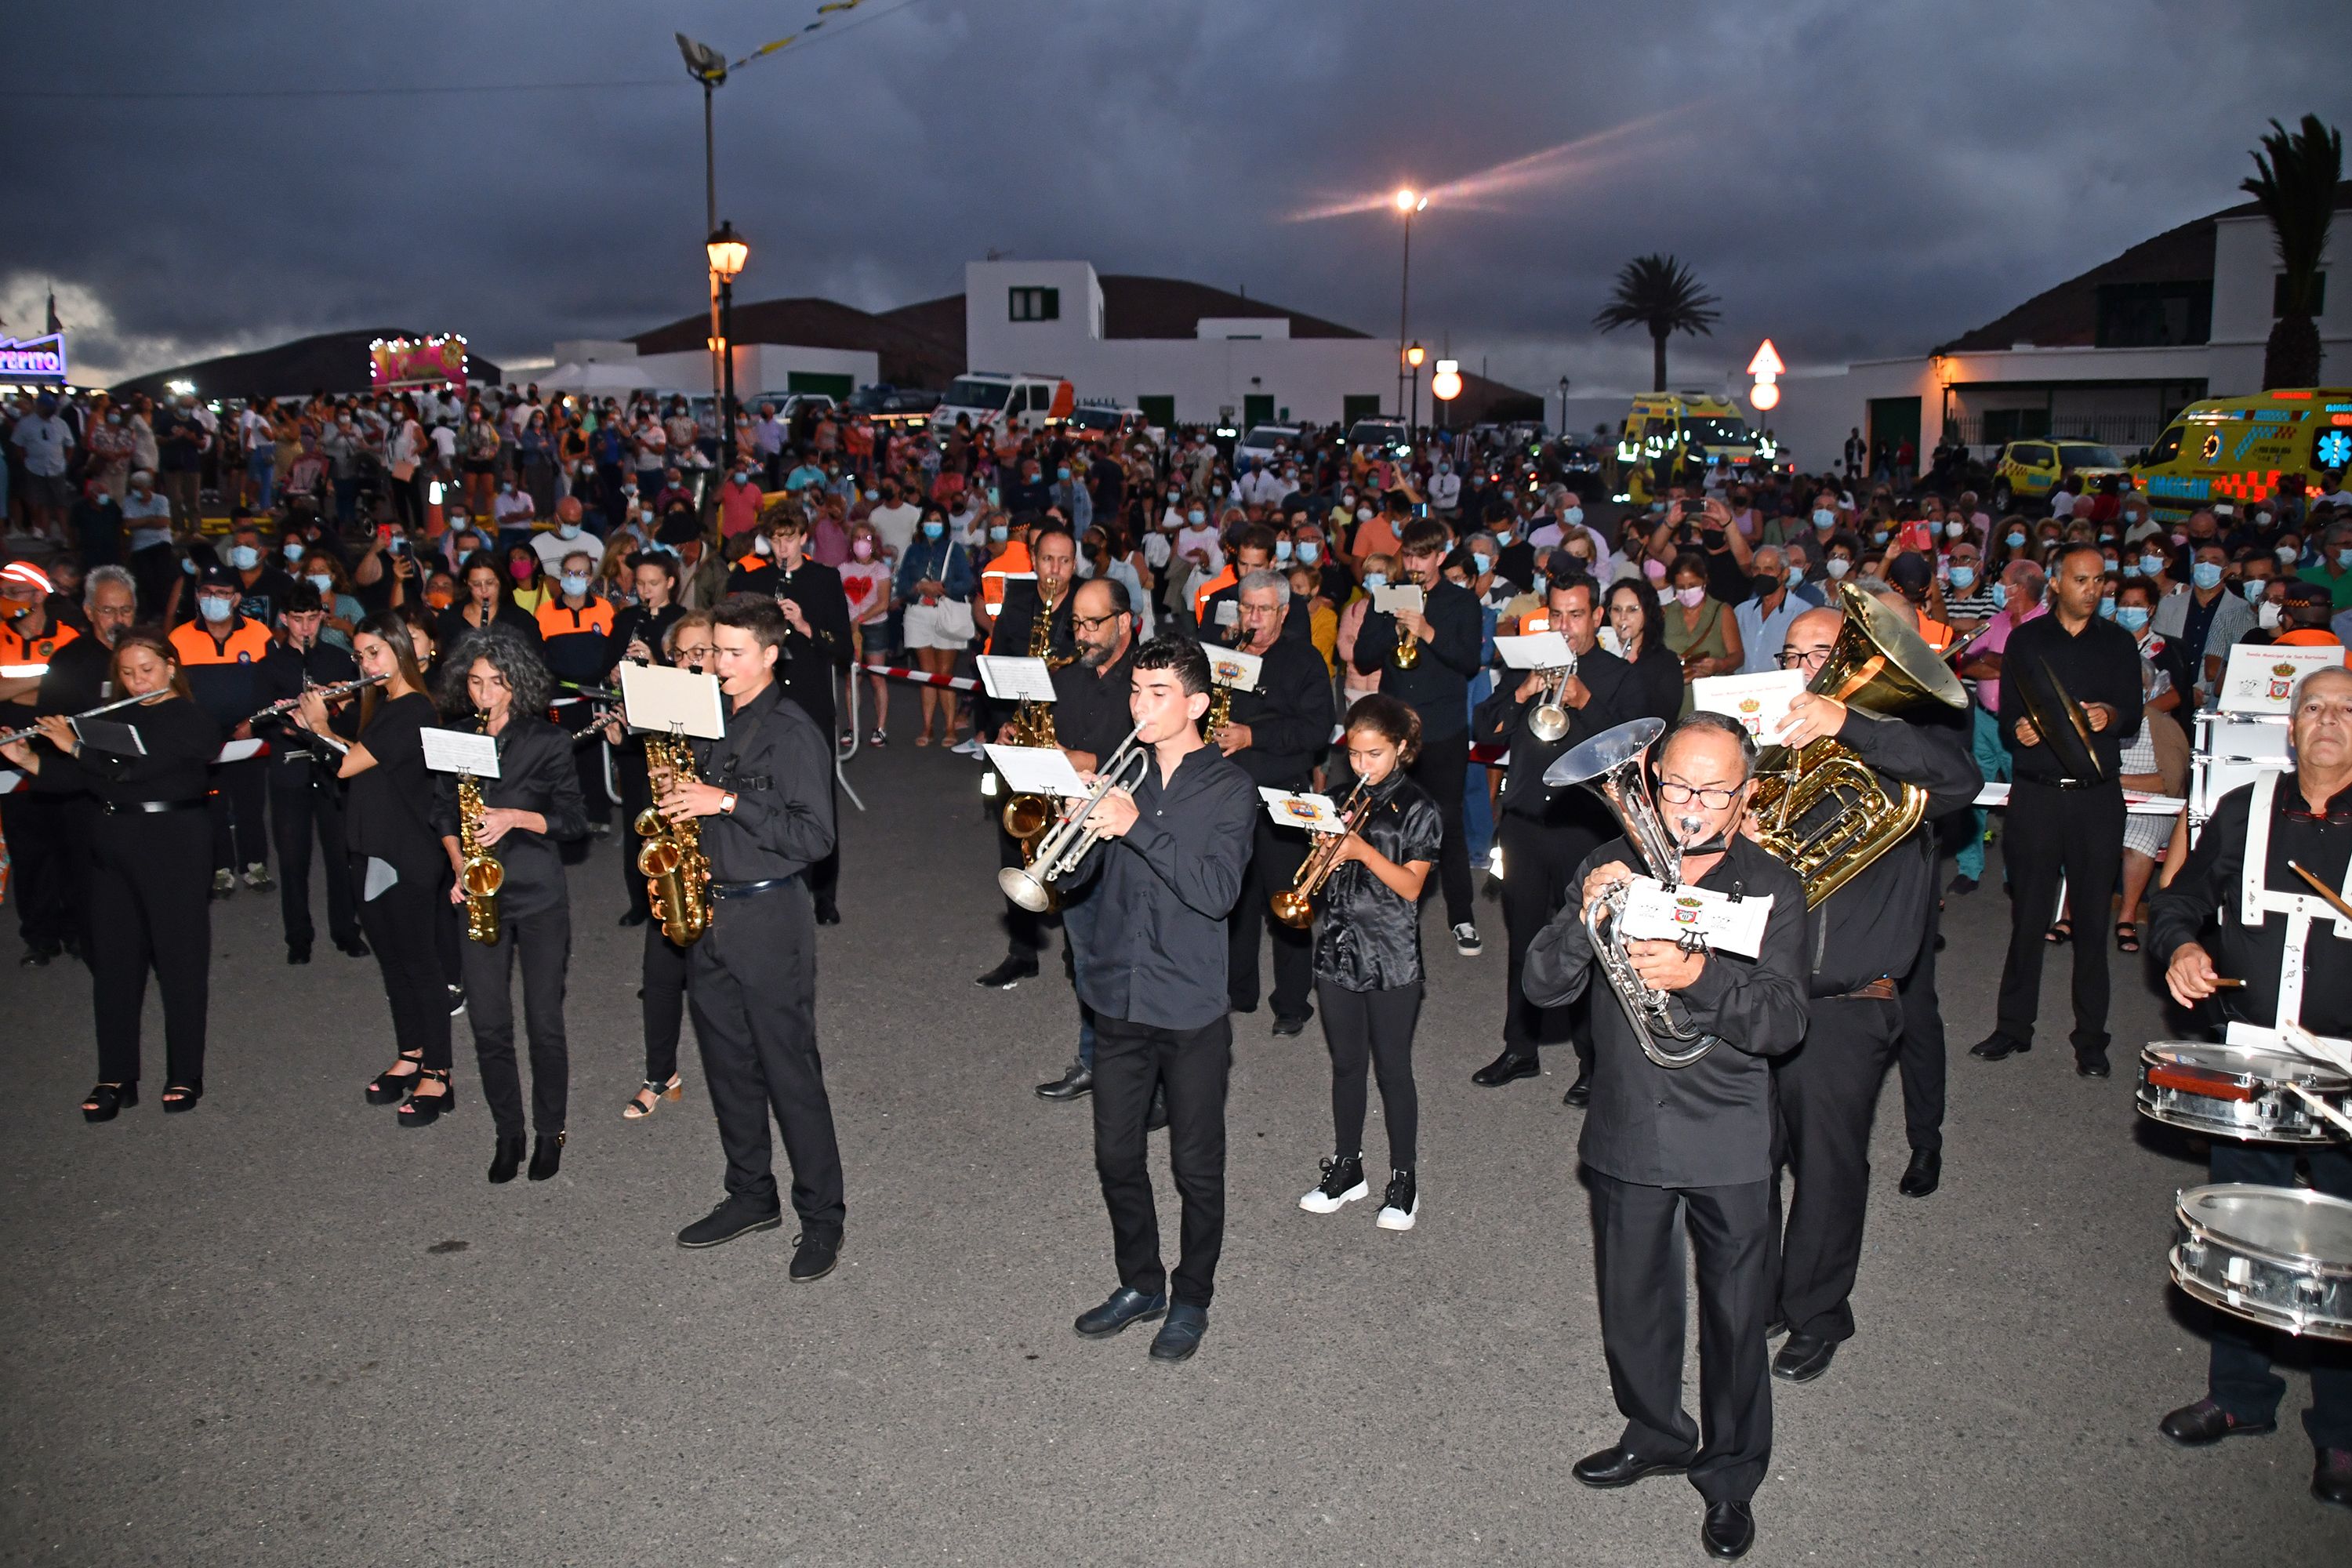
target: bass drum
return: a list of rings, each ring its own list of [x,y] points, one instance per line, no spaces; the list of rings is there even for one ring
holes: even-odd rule
[[[2168,1257],[2172,1279],[2186,1293],[2223,1311],[2294,1334],[2352,1342],[2352,1202],[2300,1189],[2255,1184],[2215,1184],[2182,1191],[2176,1203],[2177,1238]]]
[[[2136,1100],[2138,1111],[2153,1120],[2201,1135],[2242,1141],[2317,1145],[2338,1141],[2329,1123],[2294,1089],[2301,1089],[2342,1112],[2352,1113],[2352,1080],[2336,1069],[2280,1047],[2160,1041],[2142,1048]]]

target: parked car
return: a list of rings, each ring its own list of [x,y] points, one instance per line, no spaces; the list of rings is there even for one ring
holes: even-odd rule
[[[2088,487],[2108,477],[2130,478],[2126,464],[2110,447],[2085,441],[2045,438],[2007,443],[1996,465],[1992,498],[1995,513],[2010,512],[2018,500],[2038,500],[2052,494],[2062,474],[2070,474]]]

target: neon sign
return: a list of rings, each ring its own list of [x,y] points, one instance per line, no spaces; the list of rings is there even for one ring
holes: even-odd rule
[[[68,365],[62,333],[55,332],[26,341],[0,335],[0,380],[66,383]]]

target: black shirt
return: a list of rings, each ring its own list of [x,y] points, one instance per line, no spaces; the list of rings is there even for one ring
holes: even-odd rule
[[[2168,965],[2179,946],[2195,941],[2208,947],[2218,973],[2243,980],[2242,987],[2221,991],[2215,999],[2226,1015],[2267,1028],[2277,1024],[2278,991],[2288,920],[2272,912],[2258,925],[2242,924],[2241,897],[2253,786],[2244,784],[2223,795],[2177,876],[2150,900],[2150,943],[2158,968]],[[2326,818],[2313,817],[2295,773],[2283,773],[2275,786],[2263,887],[2275,891],[2309,896],[2313,889],[2286,866],[2292,859],[2336,889],[2343,889],[2352,858],[2352,789],[2332,797]],[[2306,945],[2301,1025],[2314,1033],[2338,1037],[2352,1036],[2352,945],[2337,939],[2333,920],[2313,921]]]
[[[1251,729],[1251,745],[1230,755],[1257,785],[1297,791],[1308,783],[1314,764],[1328,747],[1334,721],[1334,700],[1328,670],[1312,642],[1278,636],[1263,657],[1257,688],[1251,691],[1234,690],[1230,699],[1230,720]],[[1290,619],[1301,618],[1295,608]]]
[[[1163,784],[1157,758],[1150,758],[1134,795],[1139,816],[1126,836],[1100,842],[1063,889],[1072,935],[1079,999],[1103,1016],[1177,1030],[1199,1029],[1227,1015],[1231,1005],[1227,983],[1227,919],[1240,893],[1259,798],[1247,775],[1206,744],[1186,754]]]
[[[1583,708],[1569,708],[1569,729],[1560,740],[1546,743],[1532,733],[1526,721],[1550,693],[1549,689],[1522,702],[1515,696],[1525,671],[1503,670],[1503,683],[1480,704],[1474,716],[1473,739],[1478,742],[1506,746],[1510,760],[1499,804],[1506,813],[1549,826],[1585,828],[1594,843],[1619,832],[1612,811],[1596,793],[1580,784],[1555,789],[1544,784],[1544,773],[1562,752],[1643,713],[1637,704],[1641,695],[1636,671],[1617,657],[1599,647],[1579,658],[1577,676],[1591,694]]]
[[[1423,645],[1418,663],[1410,670],[1395,667],[1398,637],[1393,615],[1369,610],[1358,633],[1353,661],[1360,673],[1382,671],[1381,691],[1411,705],[1422,719],[1424,741],[1449,738],[1465,732],[1468,723],[1467,685],[1479,673],[1485,616],[1477,598],[1463,586],[1443,579],[1424,595],[1424,616],[1435,632],[1433,640]]]
[[[836,569],[805,557],[790,574],[772,563],[730,574],[730,591],[756,594],[797,605],[811,627],[807,637],[788,626],[776,669],[784,691],[829,735],[836,716],[832,672],[848,669],[853,642],[845,595]]]
[[[569,893],[558,844],[587,834],[585,809],[570,734],[544,718],[516,712],[494,741],[499,758],[499,777],[477,781],[484,806],[536,812],[547,818],[545,835],[517,827],[487,850],[503,865],[506,876],[499,896],[502,908],[520,916],[567,903]],[[439,838],[462,841],[456,774],[437,773],[430,820]]]
[[[392,699],[378,698],[357,735],[376,764],[349,778],[345,804],[345,842],[350,853],[383,858],[401,875],[434,886],[448,870],[428,809],[436,787],[433,776],[425,765],[421,731],[440,725],[440,717],[432,700],[420,691]]]
[[[667,665],[672,662],[663,645],[668,631],[686,612],[684,606],[675,602],[656,612],[639,605],[627,605],[619,611],[609,642],[610,658],[604,669],[608,678],[627,657],[627,649],[634,639],[646,643],[653,664]]]
[[[1051,672],[1056,696],[1053,713],[1056,743],[1066,749],[1091,753],[1101,766],[1134,728],[1129,704],[1136,645],[1131,641],[1118,659],[1099,671],[1074,662]]]
[[[1005,597],[993,622],[988,643],[989,651],[1000,657],[1030,657],[1036,615],[1042,606],[1042,599],[1034,580],[1014,580],[1005,583]],[[1063,659],[1077,652],[1072,623],[1076,584],[1066,585],[1054,610],[1048,632],[1047,657]]]
[[[446,664],[454,658],[457,646],[477,627],[466,618],[463,601],[440,613],[433,624],[433,637],[438,660]],[[537,620],[501,595],[491,622],[514,631],[536,649],[541,641]]]
[[[1423,973],[1418,903],[1400,898],[1365,865],[1349,860],[1336,867],[1325,882],[1313,938],[1314,977],[1354,993],[1390,989],[1420,983]],[[1442,816],[1433,800],[1398,767],[1370,791],[1371,808],[1358,834],[1372,847],[1399,866],[1439,858],[1444,831]]]
[[[2019,624],[2012,631],[2003,650],[1999,717],[2001,742],[2010,752],[2017,779],[2051,784],[2066,777],[2046,738],[2033,746],[2021,745],[2014,731],[2017,721],[2027,717],[2021,686],[2036,667],[2044,668],[2078,704],[2104,703],[2115,708],[2117,717],[2105,730],[2092,731],[2089,743],[2107,783],[2114,784],[2120,772],[2120,749],[2139,729],[2143,705],[2138,651],[2132,635],[2115,623],[2094,615],[2077,633],[2068,634],[2055,611]]]
[[[1675,1013],[1721,1041],[1699,1059],[1681,1068],[1662,1068],[1648,1059],[1614,994],[1596,997],[1591,1010],[1595,1065],[1579,1152],[1585,1165],[1621,1181],[1654,1186],[1711,1186],[1766,1181],[1773,1174],[1770,1058],[1800,1044],[1808,1026],[1805,894],[1795,874],[1744,836],[1736,839],[1698,885],[1710,890],[1774,898],[1758,959],[1711,952],[1696,984],[1673,995]],[[1608,988],[1593,962],[1578,897],[1571,897],[1535,939],[1526,956],[1522,991],[1538,1006],[1565,1006],[1591,985]],[[1619,837],[1589,855],[1569,884],[1579,890],[1590,872],[1613,860],[1641,869],[1642,858]]]
[[[30,712],[35,715],[79,713],[103,702],[110,689],[112,651],[93,634],[78,637],[55,651],[51,656]],[[26,721],[13,716],[0,722],[0,729],[20,728]]]
[[[1659,637],[1645,634],[1644,646],[1631,666],[1638,682],[1627,717],[1654,717],[1672,726],[1680,715],[1685,689],[1681,660]]]
[[[755,881],[793,876],[829,853],[834,844],[833,748],[827,735],[797,703],[785,700],[782,688],[772,681],[747,704],[730,712],[727,735],[719,741],[697,740],[691,742],[700,777],[737,795],[735,810],[698,819],[701,847],[715,882]]]
[[[84,743],[78,756],[67,756],[42,741],[37,742],[41,766],[30,785],[41,794],[89,793],[106,804],[201,801],[209,792],[208,765],[222,744],[223,729],[195,702],[175,698],[147,705],[125,707],[103,717],[108,721],[128,724],[136,730],[146,751],[143,756],[121,756]]]
[[[274,627],[277,616],[285,607],[288,596],[295,585],[293,578],[286,572],[265,560],[249,584],[243,581],[243,574],[239,573],[241,596],[237,611],[246,618],[257,621],[266,627]]]
[[[308,650],[299,650],[283,642],[276,643],[261,662],[255,677],[257,709],[300,694],[308,685],[328,686],[358,679],[359,669],[353,656],[342,647],[319,639]],[[293,722],[290,710],[256,722],[256,734],[269,742],[273,761],[278,764],[294,765],[337,759],[334,752]]]

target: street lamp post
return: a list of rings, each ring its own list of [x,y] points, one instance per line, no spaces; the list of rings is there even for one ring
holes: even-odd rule
[[[1570,376],[1562,375],[1557,384],[1561,400],[1559,435],[1564,441],[1567,434],[1569,412],[1569,395],[1571,383]]]
[[[1407,351],[1409,321],[1410,240],[1413,216],[1428,205],[1428,196],[1404,186],[1395,192],[1392,199],[1396,209],[1404,219],[1399,339],[1400,362],[1398,400],[1402,414],[1406,394],[1406,368],[1402,359]]]
[[[715,89],[725,82],[729,72],[725,55],[708,45],[678,33],[673,35],[690,76],[702,86],[704,104],[706,154],[706,233],[714,233],[719,227],[715,194],[715,143],[713,109]],[[710,300],[711,322],[709,336],[715,344],[723,335],[719,295],[714,273]],[[723,395],[723,387],[730,373],[720,364],[715,348],[712,365],[714,395]]]
[[[1410,395],[1406,416],[1409,440],[1418,446],[1418,408],[1420,369],[1425,359],[1425,352],[1422,344],[1415,340],[1404,351],[1404,363],[1410,373]]]
[[[732,354],[731,311],[731,284],[748,261],[748,246],[734,231],[730,222],[714,228],[705,247],[712,276],[717,279],[719,321],[715,343],[723,366],[720,418],[723,448],[730,469],[738,458],[736,426],[736,395]]]

